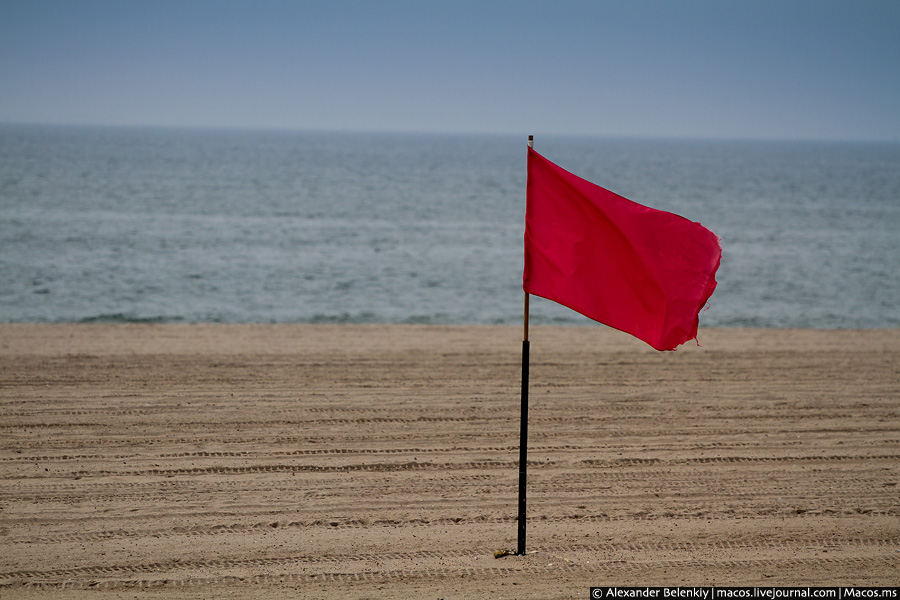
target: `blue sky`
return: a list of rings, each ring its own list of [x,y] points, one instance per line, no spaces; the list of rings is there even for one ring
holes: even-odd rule
[[[593,1],[343,0],[0,0],[0,122],[438,132],[787,139],[867,139],[900,141],[900,0],[597,0]]]

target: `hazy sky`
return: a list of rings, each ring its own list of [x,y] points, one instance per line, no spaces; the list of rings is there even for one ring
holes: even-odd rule
[[[0,122],[16,122],[491,133],[900,140],[900,0],[596,0],[592,1],[392,0],[0,0]]]

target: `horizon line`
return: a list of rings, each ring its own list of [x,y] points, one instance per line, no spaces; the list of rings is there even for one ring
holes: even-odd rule
[[[553,138],[606,139],[614,140],[734,142],[807,143],[847,143],[900,144],[900,138],[789,137],[670,134],[577,133],[567,132],[534,131],[526,133],[503,131],[457,131],[437,129],[431,130],[377,128],[343,128],[287,126],[228,125],[121,123],[99,123],[12,121],[0,120],[0,127],[68,128],[77,129],[115,129],[226,132],[243,133],[325,134],[348,135],[389,135],[471,137],[517,137],[521,135],[526,141],[528,135]]]

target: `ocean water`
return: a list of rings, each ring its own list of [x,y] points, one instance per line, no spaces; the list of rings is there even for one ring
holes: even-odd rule
[[[522,322],[522,237],[524,229],[526,137],[53,127],[0,125],[0,322],[296,322],[515,324]],[[639,140],[549,136],[535,140],[535,149],[564,168],[635,201],[699,221],[721,237],[724,250],[718,288],[701,317],[701,326],[863,328],[900,326],[900,144]],[[588,324],[586,317],[537,297],[531,302],[531,323]]]

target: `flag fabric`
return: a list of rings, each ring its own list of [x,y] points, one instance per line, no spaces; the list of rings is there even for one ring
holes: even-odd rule
[[[526,221],[524,244],[525,256],[523,282],[524,291],[562,304],[592,319],[635,336],[658,350],[672,350],[688,340],[696,339],[700,312],[716,288],[715,275],[721,261],[721,248],[718,237],[700,224],[675,214],[640,205],[568,172],[528,147]]]

